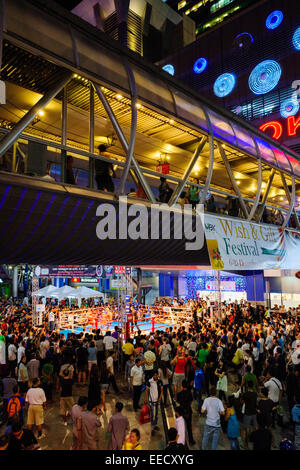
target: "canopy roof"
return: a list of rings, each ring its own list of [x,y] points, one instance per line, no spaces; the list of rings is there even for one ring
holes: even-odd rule
[[[45,287],[40,289],[32,294],[32,295],[37,296],[41,296],[46,297],[57,290],[57,288],[56,287],[52,285],[49,285]]]
[[[102,297],[103,295],[104,294],[100,292],[86,287],[87,286],[81,286],[80,288],[76,289],[76,297],[79,298],[85,298]]]
[[[99,30],[63,9],[52,1],[42,2],[35,0],[12,0],[6,3],[7,30],[3,36],[13,43],[41,56],[52,60],[56,65],[76,71],[80,68],[82,74],[91,80],[102,85],[105,84],[117,92],[123,91],[129,98],[131,93],[126,70],[126,62],[129,63],[136,80],[139,100],[148,105],[153,109],[158,109],[206,133],[210,133],[242,151],[257,158],[261,157],[266,162],[300,178],[300,162],[296,153],[275,141],[234,114],[218,106],[193,91],[172,77],[112,40]]]

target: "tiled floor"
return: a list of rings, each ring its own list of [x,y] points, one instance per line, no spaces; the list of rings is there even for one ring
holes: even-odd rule
[[[143,450],[163,450],[166,444],[161,414],[159,411],[159,419],[158,424],[161,431],[156,431],[154,436],[151,436],[151,428],[150,424],[140,425],[139,418],[139,413],[134,412],[132,406],[132,401],[128,390],[122,385],[121,380],[118,380],[119,387],[121,392],[117,397],[112,390],[107,396],[107,411],[101,418],[101,422],[102,426],[99,430],[99,436],[98,449],[107,449],[108,443],[108,437],[107,428],[109,419],[113,412],[116,401],[122,401],[124,405],[123,413],[128,417],[131,429],[137,426],[141,433],[141,442]],[[72,441],[72,428],[71,423],[65,428],[59,415],[59,395],[54,395],[55,399],[55,403],[49,406],[46,412],[45,419],[45,429],[47,437],[40,441],[42,449],[70,449]],[[196,450],[201,449],[201,444],[205,422],[205,416],[198,417],[196,402],[193,402],[193,432],[196,443],[191,449]],[[280,441],[283,437],[293,438],[293,429],[287,424],[286,428],[282,430],[277,425],[274,431],[274,442],[277,449]],[[218,446],[218,450],[229,450],[230,446],[226,435],[222,432],[221,434]],[[169,426],[173,426],[175,422],[174,413],[172,407],[168,406],[166,410],[167,421]],[[82,386],[74,385],[74,395],[75,401],[81,395],[87,394],[87,388]],[[232,384],[234,377],[230,377],[228,381]],[[288,417],[286,413],[284,422],[288,423]],[[140,402],[143,403],[143,395]],[[233,386],[230,385],[231,392]]]
[[[129,418],[130,428],[138,427],[141,433],[141,442],[143,450],[160,450],[164,449],[166,444],[161,414],[159,411],[159,419],[158,424],[161,431],[156,431],[154,436],[151,436],[151,428],[150,424],[140,425],[139,418],[139,413],[133,412],[131,397],[120,376],[118,379],[118,385],[120,389],[120,393],[117,397],[112,390],[107,396],[107,411],[101,418],[101,426],[99,433],[98,449],[107,449],[109,436],[107,432],[108,423],[109,419],[113,412],[116,401],[122,401],[124,405],[123,413]],[[49,404],[45,413],[45,425],[44,430],[47,436],[40,441],[41,448],[47,450],[66,450],[70,449],[72,442],[72,426],[70,420],[67,427],[63,425],[62,419],[59,413],[59,396],[58,392],[54,392],[53,396],[54,400],[54,404]],[[193,402],[193,432],[196,443],[191,449],[196,450],[201,449],[201,444],[205,422],[205,416],[198,417],[196,402]],[[279,443],[283,436],[293,440],[293,430],[291,426],[287,424],[283,430],[277,426],[274,432],[275,439],[275,448],[278,448]],[[76,402],[80,395],[87,395],[87,387],[74,385],[73,390],[74,398]],[[228,450],[230,449],[227,437],[223,432],[221,434],[218,446],[218,450]],[[169,426],[173,426],[175,422],[174,413],[172,407],[168,406],[166,410],[167,421]],[[230,387],[231,392],[233,388],[234,377],[230,375],[229,379]],[[288,416],[285,412],[285,422],[288,423]],[[139,403],[143,404],[143,395]]]

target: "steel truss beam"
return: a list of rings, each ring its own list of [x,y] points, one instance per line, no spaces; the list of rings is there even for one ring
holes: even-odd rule
[[[245,203],[238,186],[237,184],[234,176],[229,162],[226,155],[225,151],[219,141],[218,143],[217,143],[220,154],[225,166],[227,172],[234,190],[238,197],[239,202],[242,210],[246,219],[248,220],[249,214]]]
[[[290,206],[283,223],[282,228],[285,228],[289,221],[292,214],[293,213],[295,217],[296,225],[297,229],[300,229],[300,226],[298,217],[295,208],[295,200],[296,192],[295,177],[293,176],[291,177],[292,185],[292,193],[290,193],[284,174],[281,171],[280,173],[284,189],[288,199]]]
[[[10,132],[4,136],[4,137],[0,142],[0,157],[4,155],[10,147],[14,144],[21,134],[25,129],[33,120],[39,112],[62,90],[72,77],[72,72],[65,72],[60,80],[57,81],[56,85],[45,94],[18,122]]]
[[[90,87],[90,97],[89,118],[89,152],[93,154],[95,145],[94,146],[95,128],[95,108],[94,89],[92,85]],[[94,184],[94,159],[90,158],[89,159],[89,188],[93,188]]]
[[[204,112],[208,126],[209,132],[209,161],[208,170],[204,187],[200,194],[200,204],[204,204],[206,200],[207,194],[210,186],[213,173],[214,157],[214,134],[212,125],[209,116],[205,107],[202,107],[202,111]]]
[[[191,160],[188,165],[183,176],[182,180],[177,186],[171,197],[169,202],[169,206],[172,206],[176,204],[179,197],[186,184],[191,173],[207,141],[207,137],[202,137],[202,138],[195,151],[193,155]]]
[[[119,189],[117,192],[120,196],[125,194],[125,186],[133,157],[135,143],[136,139],[137,125],[137,88],[135,79],[134,74],[127,60],[125,60],[125,66],[128,78],[131,94],[131,130],[126,159],[125,166],[121,178]]]
[[[276,172],[275,169],[272,168],[268,182],[268,184],[262,200],[262,203],[258,213],[257,220],[258,224],[260,222],[264,212],[271,187],[272,187],[273,180]]]
[[[96,92],[113,126],[121,144],[127,156],[129,147],[127,140],[123,133],[123,132],[109,103],[104,95],[96,84],[93,84]],[[156,201],[153,193],[138,164],[134,154],[132,154],[132,165],[137,176],[137,177],[141,184],[144,190],[147,197],[151,202],[155,203]]]
[[[247,220],[250,221],[252,220],[254,216],[258,206],[261,193],[262,185],[262,161],[261,156],[259,156],[258,163],[258,171],[257,190],[256,195],[254,200],[253,205],[248,216]]]

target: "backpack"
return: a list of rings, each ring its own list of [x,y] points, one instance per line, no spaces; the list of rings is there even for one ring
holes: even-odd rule
[[[8,418],[18,418],[21,410],[21,406],[19,398],[15,396],[13,396],[10,400],[7,408]]]

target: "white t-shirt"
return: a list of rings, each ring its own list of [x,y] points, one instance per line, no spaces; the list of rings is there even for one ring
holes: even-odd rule
[[[298,356],[300,357],[300,348],[298,347],[297,347],[294,352],[293,352],[291,356],[292,362],[295,366],[296,365],[300,364],[300,358],[298,358]]]
[[[106,363],[107,369],[112,375],[114,374],[114,370],[113,357],[111,357],[111,356],[107,358]]]
[[[25,401],[31,405],[42,405],[45,401],[46,403],[46,397],[43,389],[38,387],[36,388],[30,388],[27,392]]]
[[[207,414],[206,423],[208,426],[219,427],[221,426],[220,421],[220,416],[219,411],[224,412],[224,409],[222,401],[216,397],[209,397],[204,400],[202,407],[202,410],[206,410]]]
[[[17,359],[18,365],[19,363],[21,360],[21,359],[25,354],[25,347],[23,346],[19,346],[18,348],[17,355]]]
[[[113,337],[111,336],[105,336],[103,340],[103,343],[105,347],[105,350],[113,350],[113,344],[118,341]]]
[[[258,341],[260,346],[258,347],[260,348],[259,351],[261,355],[264,351],[264,338],[260,338]]]
[[[48,315],[49,322],[54,322],[55,318],[55,316],[53,312],[51,312],[53,311],[49,312],[49,317]]]
[[[282,390],[282,386],[280,381],[276,378],[273,377],[264,384],[264,388],[265,386],[268,390],[268,398],[272,400],[274,403],[278,403],[279,401],[280,391]]]
[[[131,372],[131,377],[133,377],[133,384],[134,386],[138,386],[142,385],[143,381],[143,369],[141,366],[137,367],[136,365],[132,367]]]
[[[185,433],[185,422],[183,416],[176,418],[176,429],[178,433],[178,438],[177,443],[185,445],[186,444]]]
[[[8,360],[12,360],[11,361],[15,360],[17,356],[16,357],[17,351],[16,346],[14,344],[10,344],[8,347]]]

